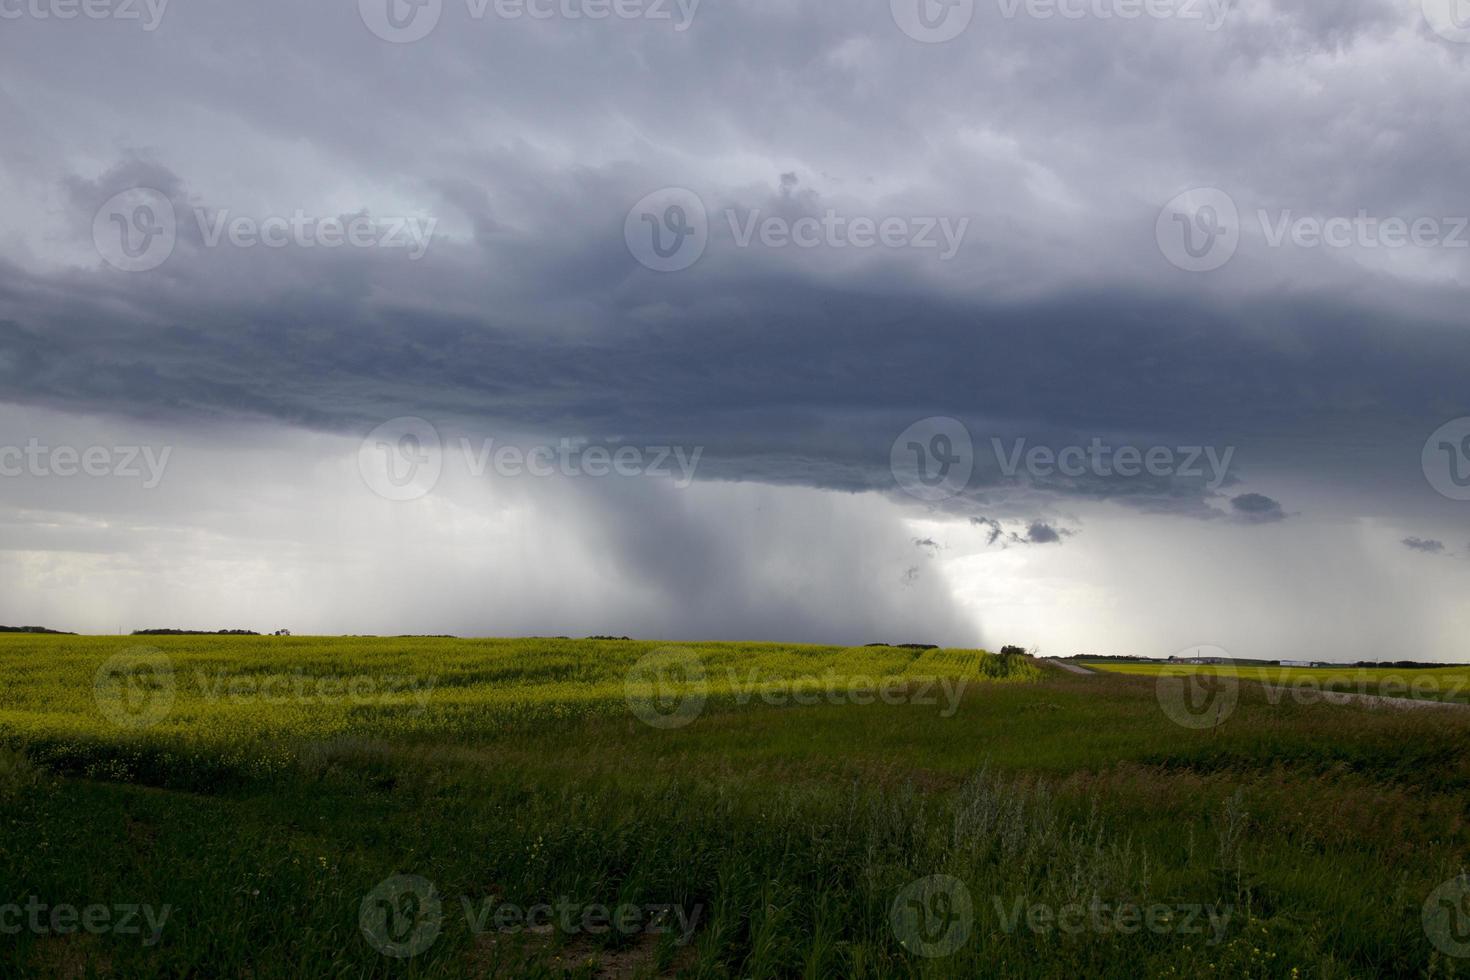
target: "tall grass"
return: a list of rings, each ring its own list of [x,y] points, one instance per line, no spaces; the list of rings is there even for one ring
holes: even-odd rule
[[[0,901],[152,903],[177,910],[154,946],[130,937],[26,933],[0,938],[0,974],[156,976],[592,976],[616,964],[625,975],[718,977],[1451,976],[1460,963],[1430,946],[1420,920],[1427,895],[1465,865],[1470,846],[1464,805],[1470,722],[1443,712],[1387,713],[1327,705],[1276,704],[1245,690],[1235,715],[1219,731],[1184,731],[1163,716],[1147,679],[1066,676],[976,652],[691,644],[704,666],[707,698],[698,717],[674,729],[648,726],[631,711],[623,679],[653,644],[506,641],[184,640],[160,643],[178,676],[198,665],[261,677],[283,670],[319,677],[433,668],[448,680],[422,702],[279,704],[209,697],[180,679],[170,712],[150,729],[121,730],[99,713],[90,677],[118,641],[0,641],[0,668],[18,668],[0,703]],[[672,907],[696,922],[685,946],[671,933],[473,931],[469,909],[559,902]],[[383,956],[358,926],[364,898],[392,875],[421,875],[442,896],[443,920],[434,941],[410,959]],[[888,680],[908,695],[929,675],[973,680],[953,714],[909,700],[773,705],[743,689],[752,662],[762,691],[837,672]],[[1107,913],[1152,910],[1155,929],[1108,925]],[[1079,932],[1058,926],[1070,908],[1088,920]]]

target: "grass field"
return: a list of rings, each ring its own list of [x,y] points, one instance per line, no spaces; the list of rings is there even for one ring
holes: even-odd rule
[[[694,976],[703,977],[1450,976],[1466,973],[1458,881],[1470,849],[1470,712],[1381,710],[1267,697],[1261,685],[1240,685],[1228,719],[1206,730],[1172,721],[1157,679],[1121,673],[1074,677],[1030,660],[959,651],[602,641],[256,638],[0,638],[0,974],[7,976]]]
[[[1096,661],[1085,661],[1081,664],[1090,669],[1151,678],[1172,674],[1224,674],[1265,686],[1273,695],[1283,691],[1286,696],[1301,699],[1328,692],[1463,703],[1470,703],[1470,666],[1431,668],[1282,667],[1257,665],[1201,665]]]

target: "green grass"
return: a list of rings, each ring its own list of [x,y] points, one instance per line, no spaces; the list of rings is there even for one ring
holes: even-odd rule
[[[1090,669],[1144,677],[1197,673],[1227,673],[1241,680],[1264,685],[1275,694],[1278,690],[1295,699],[1306,699],[1317,693],[1332,692],[1463,703],[1470,703],[1470,667],[1460,666],[1433,668],[1282,667],[1261,665],[1201,665],[1097,661],[1083,663]]]
[[[1420,920],[1426,898],[1467,864],[1470,721],[1457,711],[1386,711],[1267,698],[1257,685],[1242,685],[1234,711],[1217,729],[1187,729],[1168,720],[1151,678],[1115,674],[1080,677],[977,652],[687,643],[659,675],[632,669],[658,645],[627,642],[172,638],[153,641],[172,673],[141,672],[131,687],[94,683],[99,666],[134,640],[0,636],[0,902],[172,906],[156,944],[131,935],[55,935],[44,929],[0,936],[0,975],[235,976],[598,976],[597,970],[706,977],[1449,976],[1464,964],[1435,950]],[[672,906],[695,923],[686,946],[671,932],[473,931],[484,905]],[[393,875],[422,876],[443,900],[438,936],[411,958],[385,957],[359,928],[364,899]],[[1156,908],[1158,931],[1084,927],[1077,935],[1008,925],[1018,906]],[[260,680],[299,675],[311,691],[320,678],[374,680],[372,696],[260,697]],[[933,875],[962,883],[973,907],[966,916],[953,884],[942,886],[926,907],[955,917],[917,920],[904,911]],[[1193,907],[1230,912],[1220,931],[1182,932]],[[931,959],[925,936],[957,947]],[[150,714],[166,685],[173,690],[168,712]]]

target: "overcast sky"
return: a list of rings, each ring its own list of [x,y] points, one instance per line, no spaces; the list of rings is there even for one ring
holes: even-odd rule
[[[1456,0],[830,0],[334,0],[322,1],[0,0],[0,620],[101,633],[155,626],[373,633],[546,634],[1041,646],[1043,653],[1169,653],[1207,643],[1243,657],[1470,659],[1470,189],[1470,10]]]

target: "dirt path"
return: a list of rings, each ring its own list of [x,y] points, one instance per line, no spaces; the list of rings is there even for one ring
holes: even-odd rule
[[[1043,659],[1042,662],[1050,664],[1070,673],[1082,675],[1092,675],[1096,673],[1095,671],[1073,664],[1053,659]]]
[[[1314,699],[1338,705],[1357,704],[1372,708],[1389,708],[1401,710],[1414,710],[1436,708],[1464,710],[1470,709],[1470,704],[1459,702],[1403,697],[1391,697],[1349,692],[1336,692],[1323,690],[1311,692]],[[1053,659],[1042,660],[1070,673],[1081,675],[1095,675],[1101,672]],[[1244,683],[1266,686],[1264,682],[1243,679]]]
[[[1313,695],[1324,702],[1341,705],[1355,703],[1371,707],[1386,707],[1404,710],[1434,708],[1457,709],[1461,710],[1470,709],[1470,704],[1458,702],[1402,697],[1391,697],[1345,692],[1323,691]]]

